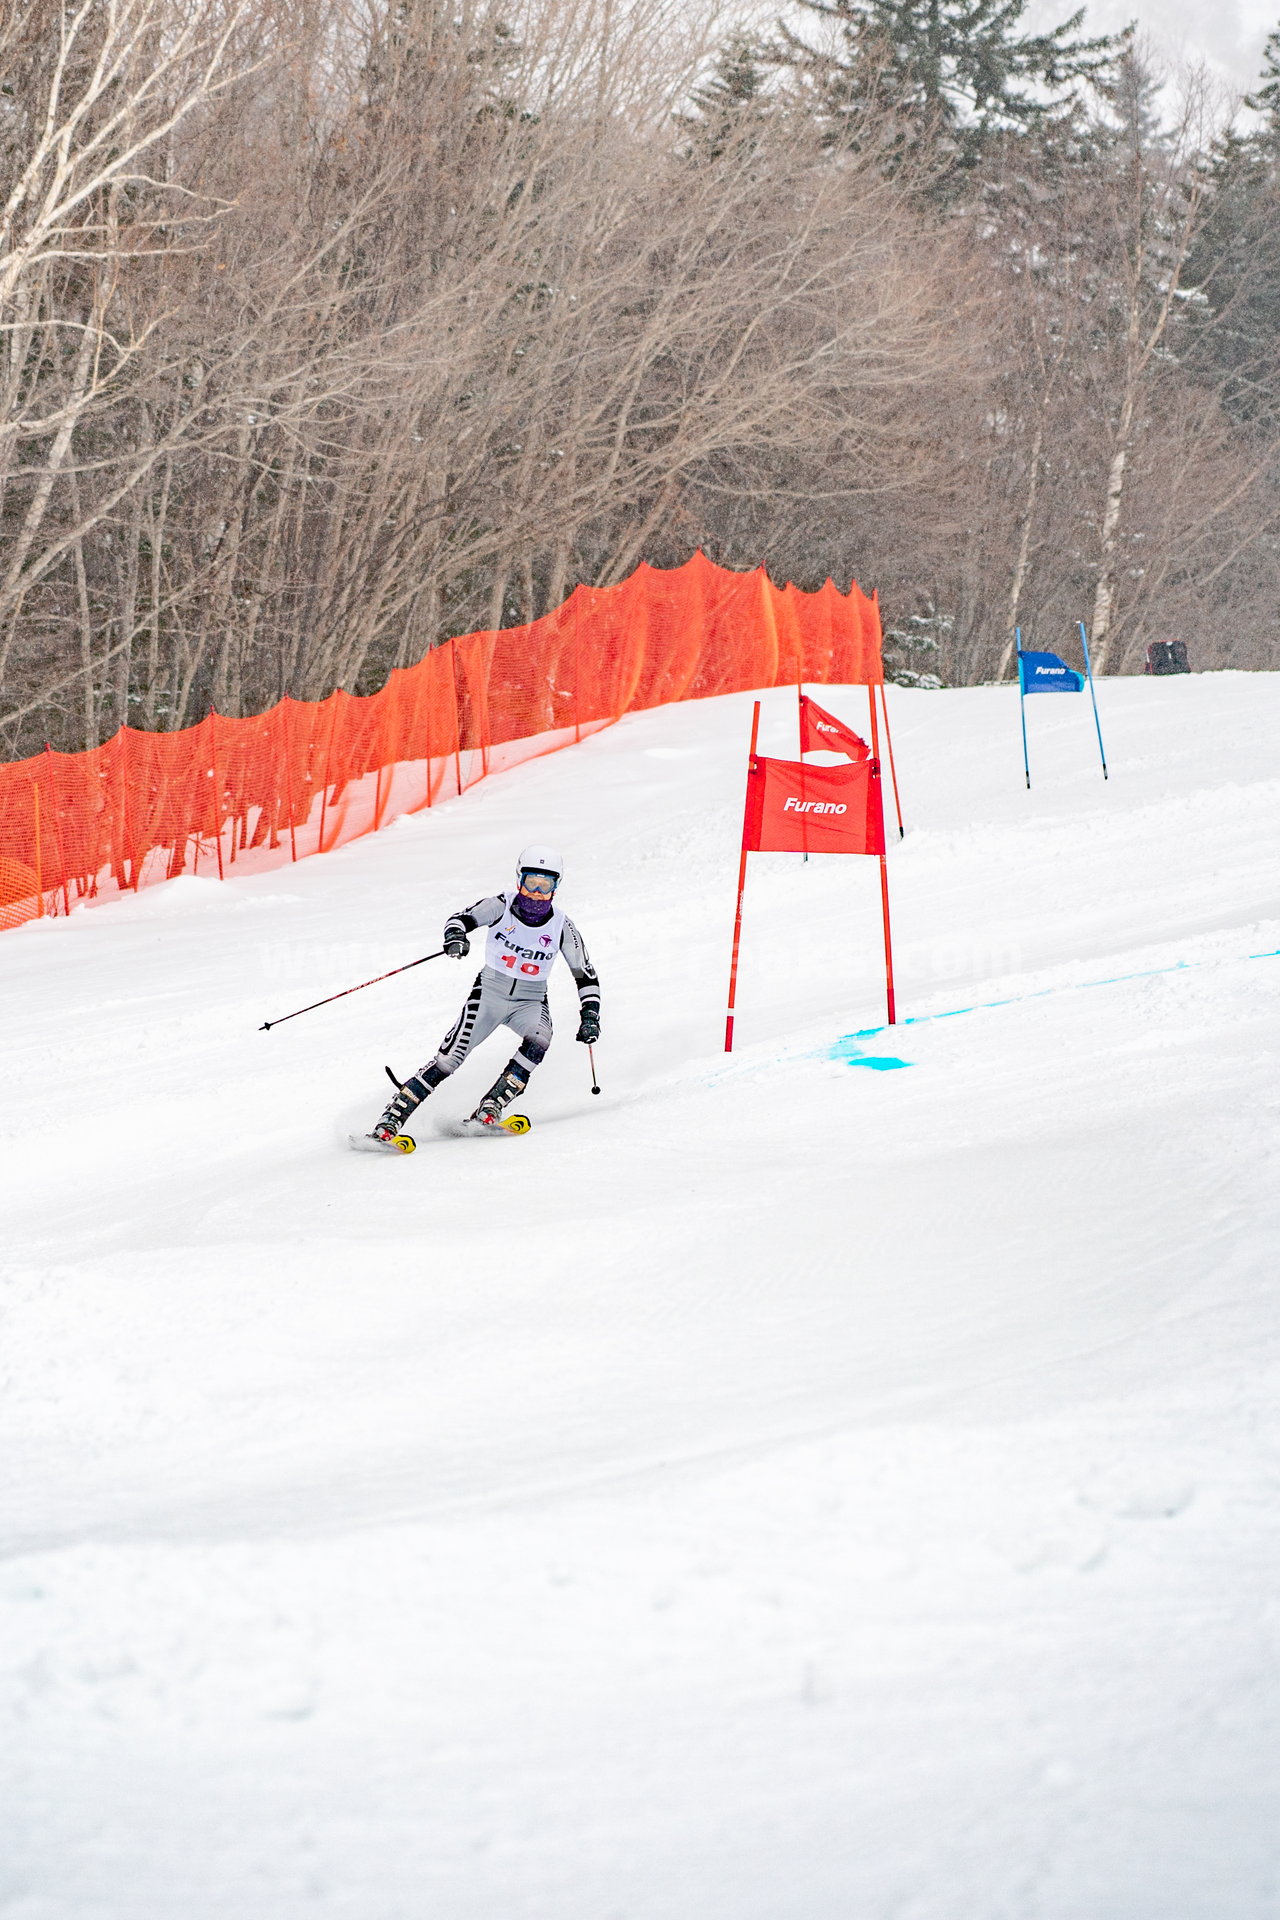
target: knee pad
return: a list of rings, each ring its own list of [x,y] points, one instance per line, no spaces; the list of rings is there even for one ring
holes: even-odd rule
[[[542,1063],[548,1049],[548,1043],[535,1037],[523,1041],[514,1060],[527,1064],[529,1072]]]

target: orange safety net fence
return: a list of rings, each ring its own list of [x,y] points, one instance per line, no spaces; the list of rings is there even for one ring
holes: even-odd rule
[[[610,725],[624,712],[788,682],[878,684],[883,678],[878,608],[855,587],[845,596],[829,581],[818,593],[775,587],[762,568],[746,574],[725,571],[699,553],[677,570],[656,570],[645,564],[612,589],[577,588],[560,608],[527,626],[462,636],[432,649],[413,667],[393,671],[381,692],[365,698],[338,691],[319,703],[285,699],[261,715],[238,720],[215,714],[179,733],[149,733],[125,727],[97,749],[70,754],[52,751],[0,766],[0,929],[185,873],[252,872],[330,849],[456,794],[488,775]]]

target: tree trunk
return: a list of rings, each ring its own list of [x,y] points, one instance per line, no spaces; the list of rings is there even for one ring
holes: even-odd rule
[[[1115,592],[1116,552],[1135,396],[1134,390],[1131,384],[1124,397],[1117,441],[1110,464],[1104,514],[1100,534],[1099,576],[1096,585],[1091,625],[1092,655],[1095,671],[1100,674],[1105,671],[1110,647],[1111,621]]]
[[[1042,408],[1037,421],[1030,457],[1030,468],[1018,550],[1011,586],[1006,626],[1006,638],[996,678],[1002,681],[1009,672],[1015,650],[1021,598],[1027,575],[1031,545],[1031,536],[1038,494],[1044,430],[1044,413]]]

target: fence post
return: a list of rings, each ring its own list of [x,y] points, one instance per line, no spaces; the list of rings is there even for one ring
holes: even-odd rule
[[[50,743],[46,743],[46,753],[54,804],[54,832],[59,878],[54,887],[55,895],[60,886],[62,895],[64,917],[70,914],[68,883],[68,868],[61,828],[61,796],[53,764],[53,750]]]
[[[336,717],[338,693],[336,689],[328,698],[331,704],[330,725],[326,745],[324,765],[324,782],[322,792],[322,804],[319,831],[318,851],[322,853],[326,850],[324,840],[328,801],[332,746]]]
[[[581,605],[582,593],[575,587],[574,596],[574,645],[575,679],[574,707],[575,717],[575,744],[581,741]]]
[[[124,876],[126,859],[129,863],[131,887],[137,891],[137,874],[131,825],[132,819],[129,790],[128,726],[122,722],[115,737],[115,742],[118,746],[118,784],[119,808],[117,821],[118,843],[117,865],[121,890],[125,888]]]
[[[433,773],[434,749],[437,739],[435,725],[438,709],[436,694],[440,678],[440,669],[436,663],[440,645],[438,637],[419,664],[416,680],[418,706],[415,710],[415,739],[418,735],[418,712],[426,709],[422,733],[426,774],[426,804],[429,809],[433,804]]]
[[[221,831],[221,799],[217,758],[216,733],[217,711],[211,707],[208,720],[210,730],[211,788],[211,807],[213,815],[213,826],[217,855],[218,876],[221,881],[224,877]]]
[[[283,748],[282,757],[284,766],[291,852],[291,861],[297,862],[294,793],[292,777],[292,742],[287,707],[291,696],[284,695],[279,703],[280,729],[283,736]]]
[[[462,782],[460,760],[461,717],[458,684],[458,670],[457,641],[454,637],[448,642],[450,650],[454,698],[455,722],[455,773],[458,796],[462,793]]]
[[[34,847],[34,861],[36,880],[37,906],[36,913],[38,918],[44,916],[43,877],[41,846],[41,828],[40,795],[38,783],[34,778],[31,784],[33,811]]]

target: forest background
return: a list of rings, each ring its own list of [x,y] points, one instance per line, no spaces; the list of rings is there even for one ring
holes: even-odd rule
[[[1085,618],[1102,670],[1140,672],[1149,640],[1183,637],[1197,666],[1280,667],[1280,33],[1243,104],[1204,73],[1159,73],[1134,33],[1090,35],[1083,13],[1031,32],[1020,0],[800,0],[773,26],[681,0],[454,0],[0,0],[0,757],[98,744],[123,722],[161,731],[344,688],[365,694],[450,634],[523,623],[557,605],[579,580],[602,585],[693,552],[814,589],[828,576],[880,589],[891,671],[906,682],[968,684],[1010,674],[1014,630],[1058,650]]]

